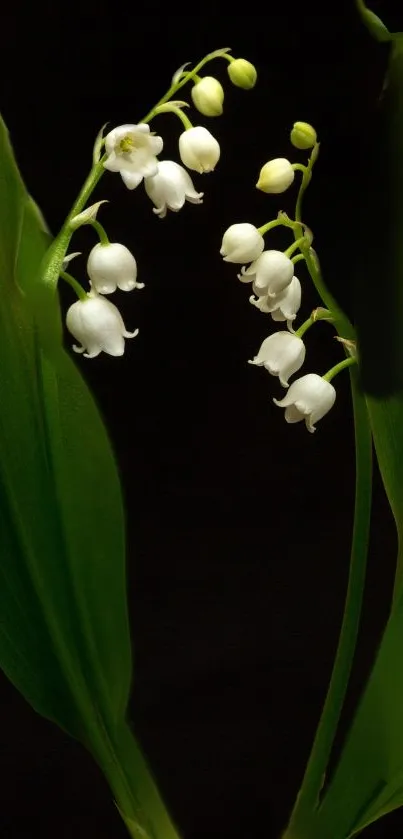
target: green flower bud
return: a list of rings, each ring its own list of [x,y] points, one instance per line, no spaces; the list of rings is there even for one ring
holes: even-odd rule
[[[235,85],[246,90],[253,88],[257,79],[257,72],[253,64],[244,59],[240,58],[241,59],[235,59],[229,63],[227,70],[231,81]]]
[[[191,93],[193,103],[199,112],[206,116],[218,116],[222,114],[223,110],[224,91],[219,81],[212,76],[206,76],[197,81],[192,88]]]
[[[314,128],[310,124],[303,122],[295,122],[290,137],[292,145],[301,150],[309,149],[314,147],[317,141],[317,134]]]

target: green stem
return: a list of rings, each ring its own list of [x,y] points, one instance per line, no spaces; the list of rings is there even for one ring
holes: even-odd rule
[[[175,114],[181,121],[186,131],[194,127],[188,117],[184,114],[181,108],[176,105],[172,103],[167,103],[155,107],[154,112],[154,116],[155,116],[161,113],[166,113],[170,112]]]
[[[74,277],[65,271],[60,271],[60,277],[66,281],[74,290],[80,300],[84,300],[87,298],[87,294],[80,284],[76,281]]]
[[[292,169],[295,171],[300,171],[304,174],[305,174],[307,170],[307,166],[303,164],[299,163],[295,163],[293,164],[292,165]]]
[[[108,236],[102,224],[95,219],[91,221],[91,225],[96,231],[99,237],[100,243],[105,246],[110,244]]]
[[[156,112],[156,109],[165,103],[175,95],[177,91],[189,81],[195,78],[201,68],[207,63],[215,58],[222,57],[226,58],[227,56],[225,51],[221,50],[217,50],[208,54],[195,66],[193,70],[186,72],[182,76],[177,82],[173,84],[158,102],[141,121],[143,123],[148,123],[154,116]]]
[[[295,238],[295,242],[291,245],[284,251],[284,255],[288,256],[290,258],[296,249],[301,248],[302,251],[302,247],[306,241],[305,237],[299,237],[298,239],[296,232],[294,232]]]
[[[329,382],[340,372],[345,369],[357,363],[357,358],[354,356],[350,356],[337,364],[330,369],[322,378]]]
[[[125,723],[118,730],[107,732],[105,728],[95,744],[91,746],[91,751],[106,778],[114,796],[117,808],[132,839],[179,839],[179,835],[163,803],[151,774],[129,726]]]
[[[82,188],[59,233],[50,246],[46,254],[42,269],[42,275],[43,283],[50,286],[55,290],[57,286],[58,279],[60,275],[64,258],[74,231],[71,225],[72,219],[82,211],[105,170],[103,165],[108,155],[104,155],[99,162],[93,166]]]
[[[283,839],[307,838],[312,839],[314,835],[313,821],[338,725],[347,689],[353,661],[358,631],[364,587],[369,538],[372,488],[372,438],[366,403],[358,385],[358,372],[355,366],[350,370],[355,436],[355,453],[356,467],[354,520],[348,584],[342,624],[332,673],[323,709],[302,783],[289,823]],[[324,305],[331,311],[337,332],[350,340],[355,340],[355,332],[351,323],[325,285],[317,257],[312,248],[302,246],[301,250],[305,256],[307,267],[315,287]],[[311,178],[312,169],[317,157],[319,146],[315,145],[306,170],[303,176],[297,200],[296,221],[301,222],[302,198]],[[355,363],[355,359],[349,358],[328,372],[335,374],[338,370]],[[294,229],[294,235],[297,240],[298,233]]]
[[[316,312],[309,317],[295,332],[295,335],[301,339],[308,329],[315,323],[320,320],[332,320],[332,313],[325,309],[321,309],[320,311],[316,310]]]
[[[278,226],[285,226],[290,227],[291,225],[286,222],[283,218],[278,218],[268,222],[257,229],[262,236],[269,231],[274,228]]]
[[[333,670],[325,702],[299,794],[283,839],[294,837],[314,837],[309,826],[319,802],[319,797],[345,697],[354,656],[359,624],[364,587],[370,525],[372,485],[372,439],[365,400],[359,388],[357,369],[353,367],[350,372],[355,432],[355,451],[356,467],[354,523],[348,584],[342,624]]]

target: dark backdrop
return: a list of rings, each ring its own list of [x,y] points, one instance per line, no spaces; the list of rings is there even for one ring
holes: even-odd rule
[[[118,176],[105,175],[95,197],[110,199],[100,216],[112,240],[124,242],[135,253],[146,290],[112,298],[121,308],[128,328],[140,327],[140,337],[128,343],[124,358],[78,359],[77,363],[93,389],[113,439],[127,500],[129,591],[135,662],[131,717],[166,802],[185,838],[279,836],[297,791],[325,693],[336,644],[345,591],[352,520],[354,465],[348,375],[337,377],[337,405],[310,436],[302,426],[287,426],[272,400],[282,389],[266,372],[246,365],[272,327],[270,320],[247,304],[249,289],[236,281],[237,266],[224,265],[218,254],[223,230],[236,221],[262,224],[283,209],[293,212],[292,191],[278,198],[257,193],[254,187],[261,164],[278,155],[304,160],[289,144],[289,130],[296,119],[311,121],[323,145],[304,211],[329,282],[351,312],[351,277],[341,267],[339,247],[353,259],[360,211],[367,197],[355,187],[355,174],[366,165],[362,142],[381,86],[385,57],[360,26],[351,1],[318,10],[308,4],[269,4],[265,14],[235,15],[208,4],[182,16],[156,4],[145,16],[138,5],[82,3],[80,7],[20,4],[0,13],[2,33],[0,108],[9,127],[23,175],[54,233],[61,224],[89,168],[93,141],[102,123],[137,122],[164,92],[175,69],[185,61],[195,62],[210,50],[226,45],[258,66],[259,83],[250,93],[227,84],[225,62],[210,66],[226,86],[225,115],[218,120],[200,119],[221,142],[222,157],[215,173],[193,178],[205,195],[204,204],[157,220],[142,187],[129,193]],[[3,837],[122,837],[126,835],[101,774],[81,746],[35,714],[2,676],[0,825]],[[396,546],[392,520],[377,477],[370,564],[359,653],[344,724],[364,680],[386,613],[391,589]],[[342,356],[327,324],[318,324],[307,337],[306,371],[324,372]],[[165,137],[164,156],[175,157],[179,123],[170,115],[156,119],[153,127]],[[394,836],[403,823],[401,813],[366,831],[368,837]],[[307,316],[318,301],[302,269],[304,292],[302,315]],[[386,3],[372,4],[394,29],[402,26]],[[72,249],[88,251],[95,240],[90,231],[78,234]],[[84,257],[71,270],[84,282]],[[271,247],[284,247],[289,243],[272,233]],[[73,301],[69,290],[63,293],[64,306]]]

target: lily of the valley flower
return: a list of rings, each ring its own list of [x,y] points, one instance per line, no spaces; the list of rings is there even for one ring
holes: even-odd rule
[[[137,125],[126,124],[113,129],[105,138],[105,147],[108,157],[104,164],[105,168],[113,172],[119,172],[126,186],[130,189],[137,187],[144,177],[149,177],[156,174],[158,167],[157,155],[162,151],[163,141],[161,137],[153,135],[148,124],[141,123]]]
[[[291,282],[294,274],[294,266],[291,259],[282,252],[275,250],[267,250],[260,254],[252,263],[248,268],[242,267],[241,272],[237,278],[242,282],[252,282],[255,295],[273,298],[280,292],[284,290]]]
[[[297,277],[293,276],[290,284],[282,291],[270,297],[268,295],[260,297],[255,297],[252,295],[249,299],[250,303],[264,313],[270,313],[273,320],[277,322],[282,322],[287,321],[288,325],[294,320],[301,304],[301,284]]]
[[[218,116],[222,114],[223,110],[224,91],[222,86],[216,78],[209,76],[205,76],[197,81],[191,90],[191,94],[194,105],[200,113],[206,116]]]
[[[295,174],[290,161],[284,158],[276,158],[266,163],[261,169],[256,187],[260,190],[266,193],[277,194],[284,192],[294,181]]]
[[[278,377],[283,387],[288,387],[288,381],[289,377],[299,370],[305,359],[305,346],[302,339],[291,333],[286,331],[274,333],[264,340],[257,355],[249,363],[259,366],[264,366],[267,371],[271,374]]]
[[[250,262],[257,259],[264,249],[264,239],[255,226],[249,223],[239,223],[230,226],[224,234],[220,251],[220,254],[226,262],[237,263]]]
[[[125,338],[134,338],[138,333],[138,329],[131,333],[126,330],[125,325],[119,311],[116,306],[102,296],[91,290],[85,299],[78,300],[68,309],[66,317],[66,326],[73,336],[80,342],[81,346],[73,345],[73,350],[78,353],[84,353],[85,358],[93,358],[97,356],[103,351],[112,356],[122,356],[125,348]]]
[[[203,193],[196,192],[190,176],[186,170],[176,162],[169,160],[164,160],[159,162],[157,174],[144,180],[145,189],[147,194],[155,205],[154,212],[161,218],[165,217],[168,209],[176,212],[183,207],[186,200],[194,204],[198,204],[202,203]]]
[[[201,173],[213,171],[220,157],[220,147],[218,142],[208,130],[202,126],[196,126],[187,129],[179,136],[179,151],[181,159],[184,165],[190,169]]]
[[[292,383],[285,397],[281,400],[273,400],[277,406],[285,408],[285,420],[289,423],[294,423],[305,420],[306,426],[309,432],[315,432],[315,425],[332,407],[336,398],[336,391],[332,384],[316,374],[307,374]]]
[[[98,243],[90,252],[87,263],[87,271],[93,288],[100,294],[109,294],[115,291],[117,287],[124,291],[129,291],[135,288],[142,288],[144,284],[136,282],[137,272],[137,266],[135,258],[125,246],[119,243],[110,243],[106,244]]]

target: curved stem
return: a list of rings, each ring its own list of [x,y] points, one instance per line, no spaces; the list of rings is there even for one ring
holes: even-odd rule
[[[350,356],[344,359],[340,362],[332,367],[322,378],[326,381],[331,382],[333,378],[346,368],[357,364],[357,356]]]
[[[94,219],[90,222],[91,225],[97,233],[99,238],[100,244],[106,246],[110,244],[109,238],[102,224],[98,220]]]
[[[372,437],[366,401],[359,387],[357,367],[351,359],[350,377],[355,435],[355,459],[356,467],[354,520],[348,583],[341,629],[332,673],[325,701],[300,790],[283,839],[292,839],[306,837],[310,839],[315,835],[313,821],[337,729],[349,681],[358,633],[364,587],[370,527],[372,489]],[[318,259],[313,249],[301,247],[313,283],[323,303],[331,311],[338,334],[349,339],[355,339],[355,331],[351,323],[325,285],[321,272]],[[311,172],[319,150],[318,144],[313,151],[302,180],[296,206],[296,221],[301,222],[302,198],[311,178]],[[296,240],[298,235],[295,229],[294,234]]]
[[[73,289],[77,295],[80,300],[85,300],[88,295],[79,283],[75,279],[72,275],[64,271],[60,271],[60,277],[66,281]]]
[[[174,82],[165,94],[140,122],[147,123],[154,117],[157,108],[167,102],[182,87],[189,81],[193,80],[197,75],[200,69],[207,63],[215,58],[221,57],[226,58],[227,49],[220,50],[220,49],[208,54],[190,71],[185,71],[176,82]]]
[[[42,269],[42,273],[43,283],[56,289],[58,278],[62,269],[63,260],[65,255],[74,231],[71,225],[72,219],[81,212],[84,208],[95,187],[105,171],[103,164],[106,159],[107,155],[104,155],[92,168],[59,233],[50,246],[46,254]]]
[[[332,674],[326,698],[302,784],[284,839],[299,836],[307,835],[307,827],[319,802],[319,794],[322,786],[346,692],[354,656],[359,624],[364,586],[369,536],[372,488],[372,439],[365,399],[359,388],[357,371],[355,367],[350,370],[355,432],[356,471],[354,524],[348,584],[341,630]]]

